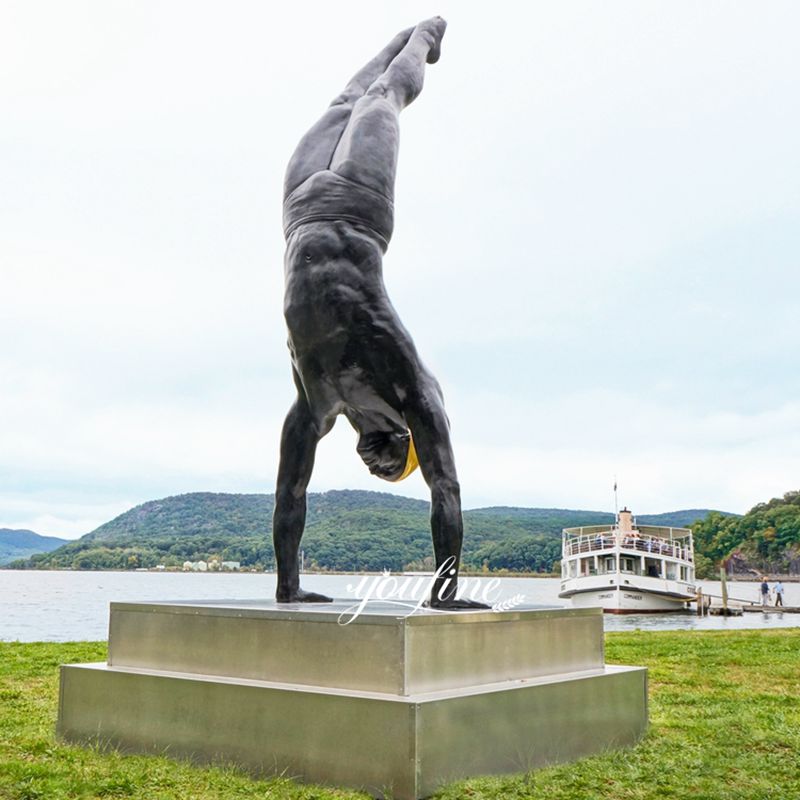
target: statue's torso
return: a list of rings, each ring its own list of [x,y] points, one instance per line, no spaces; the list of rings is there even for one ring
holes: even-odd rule
[[[415,351],[411,340],[388,299],[382,277],[382,254],[379,242],[365,229],[344,221],[320,222],[302,225],[289,237],[285,261],[286,279],[284,309],[293,364],[299,376],[312,410],[320,425],[339,414],[346,414],[353,422],[362,416],[382,415],[403,426],[402,410],[410,382],[414,380]]]

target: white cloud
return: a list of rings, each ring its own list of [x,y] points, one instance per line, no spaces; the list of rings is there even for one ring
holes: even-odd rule
[[[425,358],[445,385],[466,505],[506,504],[609,508],[613,473],[643,512],[700,504],[737,510],[798,485],[797,291],[800,114],[794,84],[800,61],[794,39],[800,17],[796,4],[720,5],[549,3],[497,7],[445,1],[440,9],[450,22],[441,63],[430,69],[422,98],[404,113],[395,238],[386,260],[387,288]],[[271,490],[280,424],[292,395],[281,310],[280,187],[285,163],[297,139],[352,72],[398,29],[430,12],[424,4],[351,2],[280,7],[257,3],[217,4],[5,3],[0,31],[0,100],[4,109],[0,179],[9,190],[0,197],[0,477],[0,516],[73,532],[135,502],[189,489]],[[364,487],[426,496],[420,479],[389,488],[371,478],[355,455],[353,433],[342,423],[321,446],[312,488]]]
[[[79,503],[65,496],[65,493],[50,490],[39,493],[27,491],[23,493],[6,492],[0,493],[0,506],[2,510],[0,517],[0,528],[24,529],[33,531],[39,534],[69,539],[75,539],[93,530],[103,523],[128,510],[135,503],[124,499],[108,502],[99,497],[93,497],[92,492],[88,491],[83,494],[84,502]],[[47,513],[41,513],[39,509],[47,509]]]

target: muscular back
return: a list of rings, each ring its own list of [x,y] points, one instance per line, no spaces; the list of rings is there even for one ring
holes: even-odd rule
[[[286,256],[286,290],[284,310],[289,333],[289,344],[293,363],[313,415],[321,429],[327,428],[337,414],[344,413],[360,430],[364,427],[357,419],[377,415],[383,420],[392,420],[390,427],[402,425],[403,406],[408,387],[419,379],[422,368],[412,341],[391,304],[383,284],[381,247],[368,229],[343,221],[310,223],[299,227],[289,240]]]
[[[293,350],[300,353],[342,336],[357,336],[365,331],[353,331],[352,326],[361,322],[365,311],[373,310],[388,302],[382,278],[381,249],[372,236],[353,224],[342,221],[309,223],[299,227],[289,239],[285,259],[285,288],[284,311]]]

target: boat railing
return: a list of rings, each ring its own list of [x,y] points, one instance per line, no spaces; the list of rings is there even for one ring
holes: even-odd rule
[[[625,549],[658,555],[673,557],[689,562],[693,561],[691,549],[675,539],[671,541],[645,535],[638,534],[618,533],[611,531],[605,534],[584,535],[570,538],[565,538],[563,550],[564,557],[585,553],[590,553],[614,549],[619,541],[620,546]]]

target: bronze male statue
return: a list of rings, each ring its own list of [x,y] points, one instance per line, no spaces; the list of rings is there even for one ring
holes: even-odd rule
[[[382,277],[382,255],[386,252],[393,230],[393,196],[399,140],[399,112],[420,94],[426,65],[437,62],[446,22],[437,16],[401,33],[355,75],[317,123],[304,135],[287,168],[284,195],[285,267],[286,285],[284,306],[297,397],[285,420],[282,434],[273,528],[278,573],[277,602],[326,602],[331,599],[299,588],[298,552],[306,515],[306,491],[312,472],[317,444],[331,429],[337,416],[344,414],[358,434],[357,451],[373,475],[391,481],[403,480],[418,464],[431,491],[431,524],[436,564],[447,568],[433,587],[431,605],[449,608],[486,607],[454,596],[463,534],[459,487],[440,386],[422,363],[411,339],[388,299]]]

